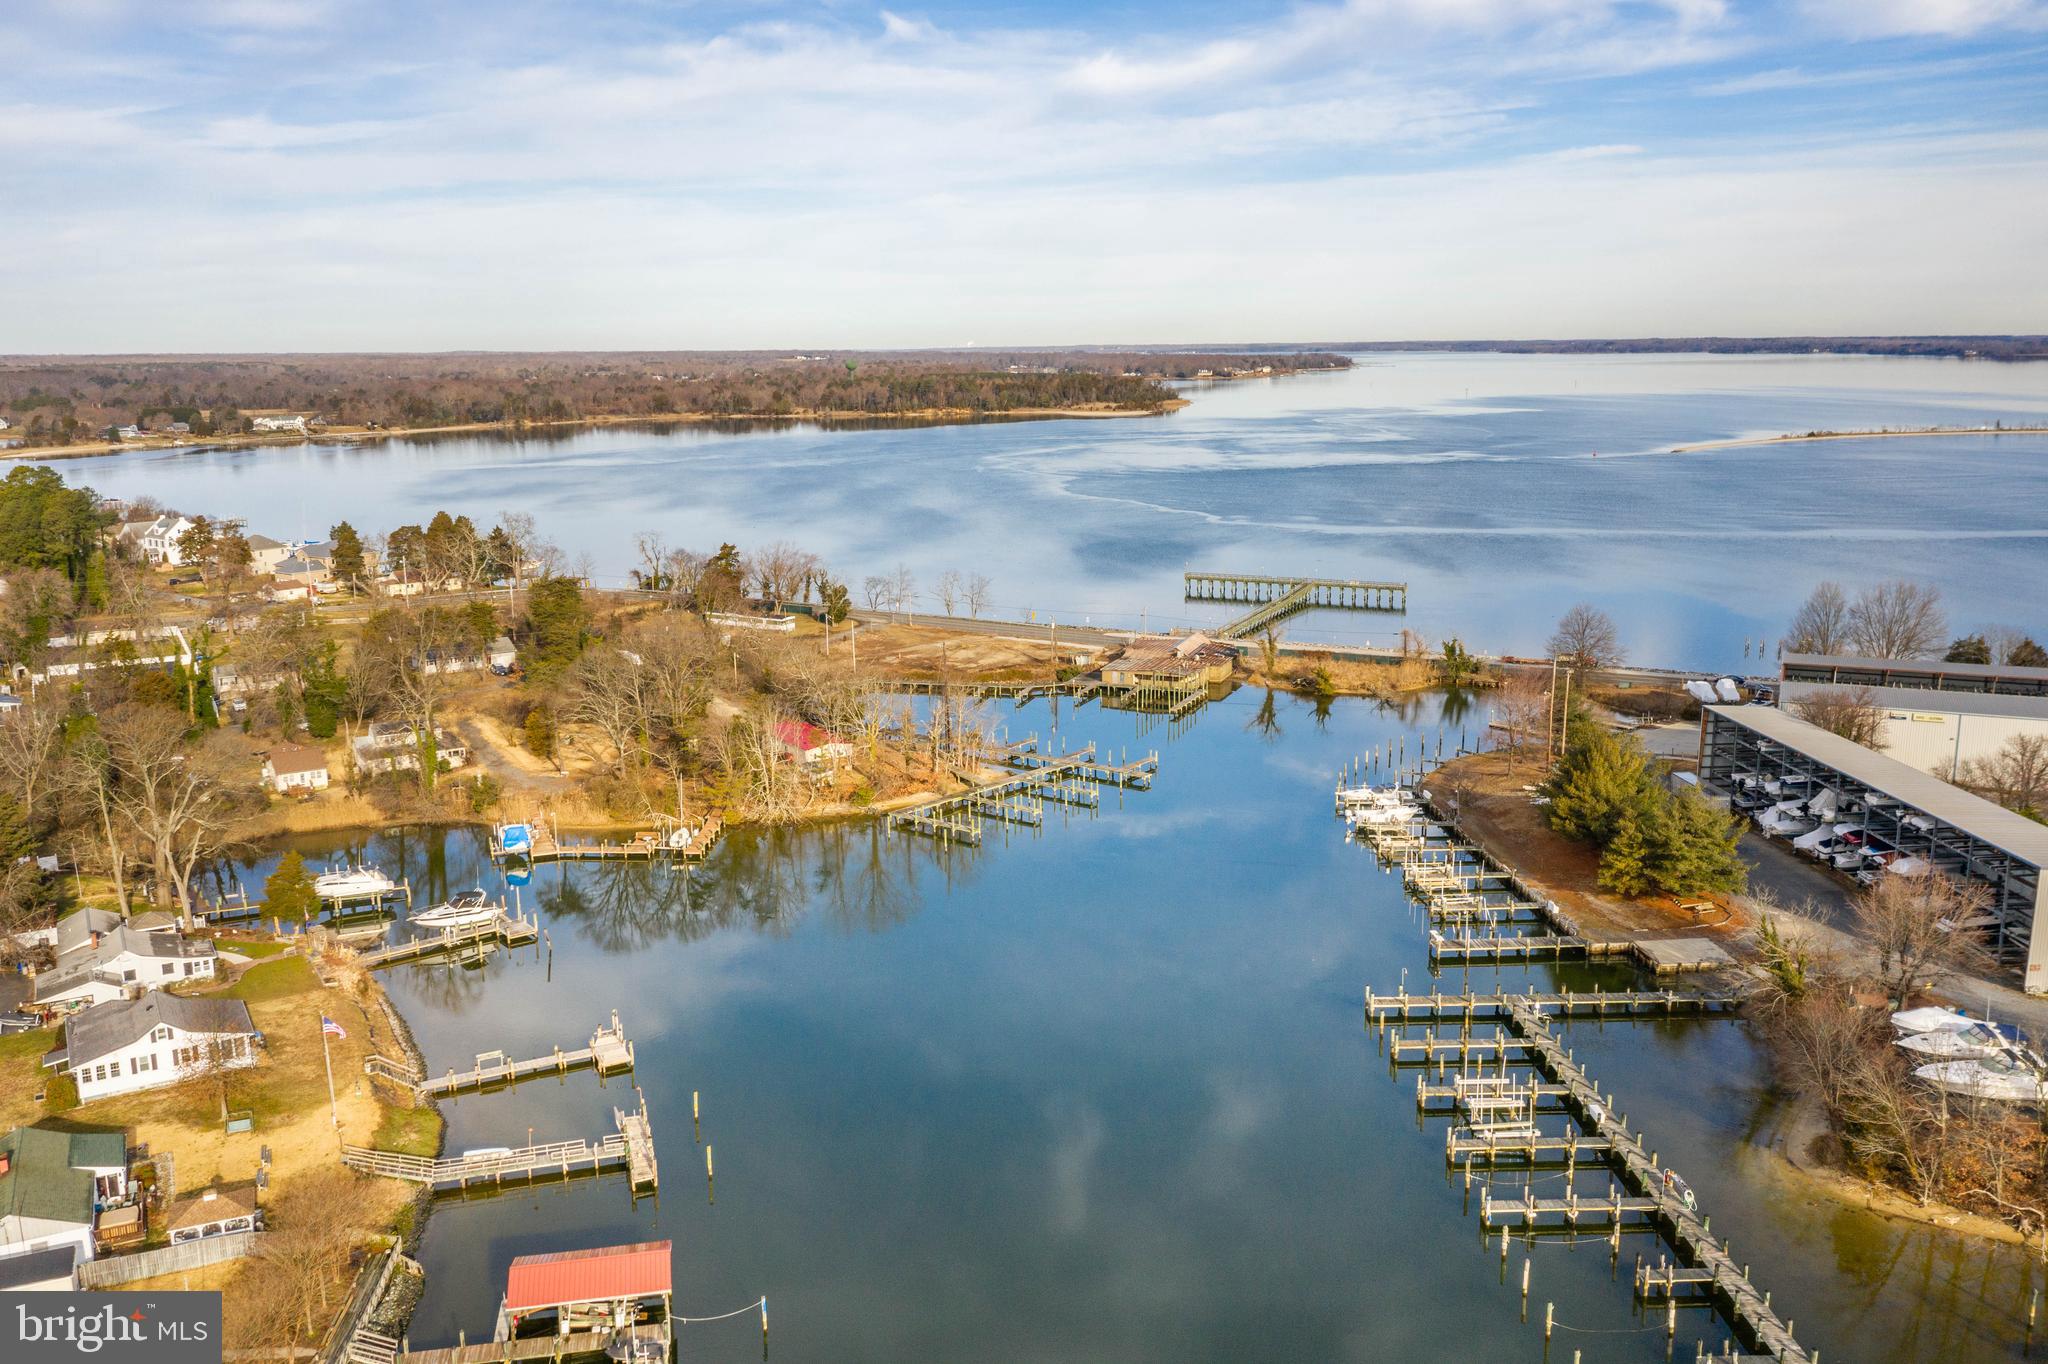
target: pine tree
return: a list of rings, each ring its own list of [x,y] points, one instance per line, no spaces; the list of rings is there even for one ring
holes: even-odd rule
[[[331,528],[329,534],[333,547],[331,562],[331,575],[338,581],[347,585],[352,594],[367,576],[364,550],[360,536],[350,523],[344,520]]]
[[[1694,792],[1685,791],[1666,798],[1661,819],[1651,837],[1650,874],[1659,889],[1673,896],[1693,896],[1714,892],[1738,892],[1746,885],[1747,867],[1736,850],[1742,831],[1742,823],[1712,806]]]
[[[1595,724],[1573,725],[1566,754],[1544,789],[1552,799],[1547,813],[1552,828],[1570,838],[1603,846],[1613,839],[1625,814],[1641,816],[1653,804],[1656,790],[1643,755],[1633,743],[1621,741]]]
[[[315,889],[313,877],[307,870],[300,853],[288,850],[265,883],[265,909],[269,916],[286,919],[301,920],[316,917],[320,910],[320,901]]]
[[[1650,890],[1652,883],[1650,863],[1651,843],[1644,830],[1645,816],[1628,810],[1620,816],[1615,833],[1602,852],[1597,879],[1603,888],[1626,898],[1635,898]]]

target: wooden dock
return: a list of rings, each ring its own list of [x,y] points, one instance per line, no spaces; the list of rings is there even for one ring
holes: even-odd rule
[[[1209,572],[1184,573],[1184,600],[1192,601],[1249,603],[1253,609],[1211,633],[1220,639],[1246,640],[1293,614],[1315,607],[1405,613],[1407,583]]]
[[[635,1112],[613,1109],[616,1131],[593,1142],[584,1139],[475,1150],[462,1155],[436,1159],[355,1146],[342,1147],[342,1164],[361,1172],[420,1184],[435,1190],[468,1190],[475,1186],[490,1188],[556,1176],[565,1178],[577,1172],[596,1173],[611,1169],[626,1169],[635,1192],[657,1186],[658,1176],[653,1139],[643,1097]]]
[[[475,1090],[516,1084],[520,1081],[542,1075],[561,1076],[587,1067],[595,1069],[600,1076],[632,1070],[635,1064],[634,1045],[625,1035],[615,1010],[608,1024],[594,1031],[587,1046],[566,1051],[557,1046],[551,1054],[515,1061],[502,1051],[479,1053],[471,1069],[459,1073],[452,1068],[440,1078],[407,1078],[382,1057],[372,1057],[365,1060],[365,1072],[408,1084],[419,1099],[438,1098]]]
[[[1515,1017],[1517,1010],[1529,1010],[1539,1015],[1553,1013],[1567,1017],[1590,1016],[1594,1017],[1693,1014],[1707,1016],[1733,1014],[1741,1002],[1731,995],[1689,993],[1670,989],[1537,993],[1532,989],[1529,993],[1445,994],[1376,993],[1368,988],[1365,1004],[1367,1020],[1378,1023],[1451,1021]]]
[[[524,860],[534,864],[562,861],[702,861],[722,832],[723,815],[715,809],[686,834],[679,827],[640,831],[625,839],[578,839],[562,837],[558,829],[542,822],[528,825],[529,841],[527,848],[508,851],[503,844],[501,831],[493,830],[490,852],[494,860]]]
[[[395,1358],[395,1364],[519,1364],[524,1361],[556,1361],[605,1356],[608,1347],[621,1335],[663,1346],[671,1342],[670,1327],[666,1322],[632,1326],[622,1333],[608,1330],[522,1338],[400,1353]]]
[[[467,927],[450,929],[440,933],[417,935],[402,942],[361,953],[358,959],[362,966],[373,969],[489,945],[520,946],[539,941],[538,919],[501,912],[495,919]]]
[[[978,847],[984,838],[984,820],[1042,828],[1045,803],[1092,809],[1099,808],[1103,787],[1147,791],[1159,767],[1156,751],[1131,761],[1099,756],[1093,742],[1073,751],[1057,753],[1045,751],[1035,734],[987,755],[990,762],[1010,770],[960,793],[939,797],[889,813],[885,822],[889,830],[924,835],[946,842]]]

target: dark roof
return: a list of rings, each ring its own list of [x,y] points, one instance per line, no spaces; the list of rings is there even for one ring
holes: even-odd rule
[[[0,1291],[14,1290],[26,1285],[45,1283],[53,1279],[64,1278],[75,1274],[77,1257],[74,1246],[66,1245],[0,1258]]]
[[[40,1127],[21,1127],[0,1137],[0,1152],[8,1156],[8,1172],[0,1177],[0,1215],[15,1215],[90,1225],[94,1214],[94,1174],[75,1163],[73,1134]]]
[[[2016,678],[2048,682],[2048,668],[2011,665],[1987,665],[1922,659],[1874,658],[1865,656],[1794,653],[1788,652],[1780,659],[1781,669],[1791,666],[1824,666],[1866,671],[1920,672],[1979,678]]]
[[[184,997],[153,990],[137,1000],[111,1002],[95,1006],[71,1018],[66,1025],[66,1050],[68,1063],[75,1069],[132,1043],[160,1024],[195,1033],[255,1033],[255,1028],[245,1002],[215,997]]]

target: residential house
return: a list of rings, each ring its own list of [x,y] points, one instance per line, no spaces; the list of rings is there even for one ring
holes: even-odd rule
[[[60,1252],[67,1260],[60,1268],[53,1260],[42,1277],[67,1277],[74,1264],[95,1258],[94,1225],[99,1209],[127,1201],[134,1194],[129,1178],[125,1137],[119,1132],[66,1132],[34,1126],[17,1128],[0,1136],[0,1266],[18,1257]]]
[[[433,675],[481,670],[486,667],[486,655],[466,649],[451,650],[429,649],[418,661],[418,665],[427,675]]]
[[[292,545],[261,534],[250,534],[245,537],[251,552],[251,570],[258,575],[275,573],[279,564],[292,557],[295,552]]]
[[[11,422],[7,419],[0,416],[0,432],[11,428]]]
[[[192,1195],[172,1200],[164,1210],[163,1225],[172,1244],[262,1229],[262,1213],[257,1201],[257,1188],[254,1182],[226,1184],[217,1179],[212,1184]]]
[[[400,722],[374,722],[366,734],[352,740],[352,754],[356,771],[362,775],[375,775],[388,772],[418,770],[420,761],[418,733],[413,726]],[[444,728],[436,727],[434,733],[437,759],[451,769],[464,766],[470,757],[466,745]]]
[[[265,586],[260,594],[267,603],[274,604],[311,601],[313,594],[312,587],[304,583],[279,581]]]
[[[115,437],[122,440],[136,439],[144,434],[143,428],[136,424],[129,424],[114,428]]]
[[[288,741],[270,748],[263,756],[262,776],[264,783],[280,794],[326,789],[330,779],[325,753],[318,747]]]
[[[252,430],[258,433],[269,433],[292,432],[302,434],[306,432],[308,419],[303,415],[267,415],[255,416],[250,419]]]
[[[24,704],[23,698],[10,692],[0,692],[0,723],[5,723],[19,713]]]
[[[315,592],[332,589],[329,561],[308,553],[306,547],[302,547],[280,561],[272,568],[273,588],[296,586]]]
[[[816,765],[851,759],[854,753],[853,745],[822,729],[803,721],[783,721],[776,724],[775,733],[777,742],[787,756],[806,765]]]
[[[124,921],[106,911],[87,908],[68,916],[58,924],[55,965],[34,975],[31,984],[31,1003],[40,1010],[73,1009],[123,998],[138,991],[161,985],[215,978],[219,958],[210,940],[183,938],[167,915]]]
[[[195,524],[191,519],[177,513],[166,513],[154,519],[134,539],[145,561],[157,565],[176,567],[184,564],[184,556],[178,545],[179,538]]]
[[[217,997],[184,997],[153,990],[138,999],[99,1004],[67,1020],[65,1046],[45,1057],[44,1065],[62,1068],[74,1078],[82,1104],[115,1095],[171,1085],[202,1074],[215,1065],[238,1069],[255,1065],[259,1036],[245,1002]]]
[[[76,1267],[78,1259],[74,1248],[68,1243],[46,1249],[14,1255],[0,1255],[0,1292],[72,1291],[76,1289]]]
[[[417,596],[425,593],[427,586],[423,581],[387,577],[378,579],[375,585],[375,590],[378,594],[388,596]]]

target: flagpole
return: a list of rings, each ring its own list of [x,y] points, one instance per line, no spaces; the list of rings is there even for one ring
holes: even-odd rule
[[[339,1129],[338,1117],[331,1063],[331,1053],[328,1040],[329,1035],[323,1015],[321,1030],[326,1077],[330,1096],[330,1115],[333,1126],[337,1133]]]

